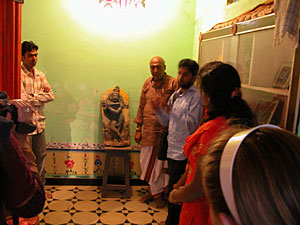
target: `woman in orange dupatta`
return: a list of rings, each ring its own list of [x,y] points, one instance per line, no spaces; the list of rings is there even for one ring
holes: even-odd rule
[[[202,124],[193,134],[186,138],[186,143],[184,147],[184,152],[189,161],[186,170],[186,172],[174,187],[169,196],[169,201],[174,204],[178,204],[182,203],[182,208],[180,218],[180,225],[202,225],[211,224],[209,216],[209,207],[203,192],[201,171],[199,162],[206,153],[209,146],[213,139],[222,131],[229,127],[231,123],[227,120],[237,123],[245,123],[255,125],[254,117],[248,105],[241,97],[241,90],[240,92],[241,82],[238,73],[232,66],[216,61],[207,64],[202,67],[199,72],[200,80],[200,90],[206,109],[207,109],[205,118]]]

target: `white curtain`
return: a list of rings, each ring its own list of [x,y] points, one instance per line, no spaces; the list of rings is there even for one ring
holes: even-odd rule
[[[275,46],[280,44],[285,36],[286,35],[291,39],[296,42],[298,34],[300,18],[300,0],[275,0],[275,3],[274,8],[276,20],[275,21],[275,28],[273,44]]]

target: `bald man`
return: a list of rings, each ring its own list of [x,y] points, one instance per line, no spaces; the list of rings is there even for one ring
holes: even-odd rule
[[[158,160],[157,157],[159,140],[162,132],[167,129],[160,125],[155,114],[155,110],[152,104],[153,101],[158,101],[166,106],[169,98],[173,92],[177,90],[177,82],[175,78],[170,76],[165,73],[166,67],[164,59],[162,57],[156,56],[151,59],[150,64],[150,69],[152,76],[145,81],[141,93],[139,106],[136,118],[134,120],[137,125],[136,132],[134,138],[137,143],[141,143],[140,162],[142,173],[140,178],[149,184],[149,192],[140,198],[141,202],[149,201],[155,199],[158,208],[161,208],[165,206],[164,195],[164,188],[167,186],[168,178],[166,174],[162,172],[165,161]]]

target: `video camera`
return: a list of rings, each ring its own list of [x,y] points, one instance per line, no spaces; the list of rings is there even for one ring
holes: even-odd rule
[[[17,123],[18,115],[18,110],[16,106],[12,104],[11,103],[9,98],[8,97],[6,92],[4,91],[0,91],[0,116],[6,117],[6,116],[8,112],[10,113],[12,117],[12,121],[16,124]]]
[[[25,134],[32,133],[36,128],[36,126],[34,124],[23,122],[18,121],[18,109],[15,105],[11,104],[11,101],[5,91],[0,91],[0,116],[5,117],[6,117],[8,112],[9,113],[11,114],[11,119],[16,126],[16,130],[18,133]]]

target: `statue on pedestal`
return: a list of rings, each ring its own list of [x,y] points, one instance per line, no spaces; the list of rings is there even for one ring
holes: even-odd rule
[[[108,90],[103,94],[101,99],[102,107],[103,129],[103,134],[104,144],[107,146],[126,146],[130,145],[129,124],[129,106],[128,95],[119,88],[119,86],[115,86],[115,87]]]

